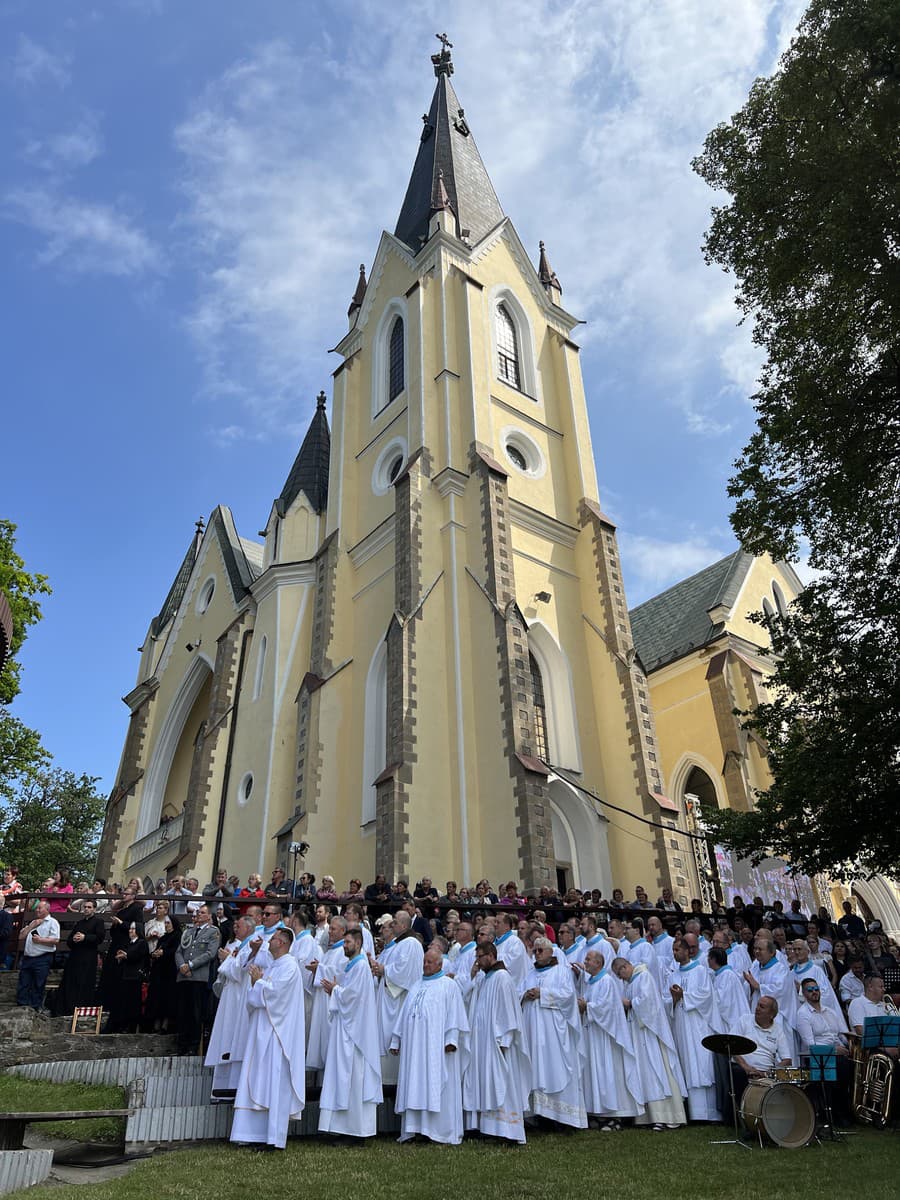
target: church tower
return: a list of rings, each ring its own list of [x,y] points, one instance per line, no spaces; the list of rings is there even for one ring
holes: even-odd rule
[[[429,877],[472,885],[483,876],[526,886],[600,887],[609,897],[614,883],[671,886],[681,898],[694,887],[677,840],[664,830],[678,819],[663,791],[647,682],[634,651],[614,526],[601,509],[574,327],[543,243],[535,266],[502,208],[476,146],[474,126],[455,93],[450,45],[444,40],[433,60],[435,86],[395,231],[383,233],[370,272],[360,269],[334,374],[331,425],[321,398],[306,441],[266,525],[263,548],[237,539],[250,567],[243,594],[231,586],[215,638],[229,637],[228,671],[217,705],[217,662],[209,659],[211,704],[202,738],[217,728],[218,746],[200,764],[205,798],[186,796],[206,814],[182,819],[195,830],[193,845],[180,842],[181,864],[206,877],[219,861],[242,874],[288,861],[289,843],[307,842],[309,869],[334,875],[341,889],[351,876]],[[141,810],[140,754],[149,759],[162,713],[143,721],[129,805]],[[200,561],[214,540],[211,520],[185,590],[186,609],[208,570]],[[228,566],[229,523],[218,509],[219,563]],[[157,816],[150,803],[140,827],[145,839]],[[185,778],[198,751],[185,747]],[[588,792],[630,814],[603,809]]]

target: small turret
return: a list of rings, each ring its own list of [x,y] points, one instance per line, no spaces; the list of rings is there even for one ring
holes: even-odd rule
[[[546,252],[544,241],[539,241],[539,260],[538,271],[541,283],[552,302],[558,305],[561,299],[562,291],[561,285],[549,262]]]

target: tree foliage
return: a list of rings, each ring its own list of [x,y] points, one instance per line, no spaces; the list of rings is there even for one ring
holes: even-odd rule
[[[900,859],[900,521],[900,7],[895,0],[813,0],[775,75],[755,82],[743,110],[711,132],[694,167],[711,186],[729,192],[730,203],[714,209],[705,244],[706,259],[735,273],[738,303],[767,357],[756,396],[757,427],[737,464],[728,490],[735,503],[732,524],[744,548],[791,560],[806,542],[816,577],[787,615],[768,622],[779,661],[770,700],[749,718],[770,748],[774,782],[751,814],[722,813],[715,833],[743,856],[770,849],[788,856],[797,867],[845,877],[859,870],[896,873]]]
[[[75,875],[88,875],[93,870],[105,808],[105,799],[95,790],[96,778],[56,768],[49,767],[40,769],[24,778],[0,813],[0,857],[4,862],[16,865],[24,882],[34,889],[58,867],[65,866]]]
[[[45,575],[28,573],[23,559],[16,553],[15,546],[16,525],[5,519],[0,521],[0,591],[4,592],[9,602],[13,620],[13,628],[9,660],[0,672],[0,705],[9,705],[20,690],[20,665],[14,658],[26,638],[28,628],[41,619],[41,610],[38,596],[52,592]]]

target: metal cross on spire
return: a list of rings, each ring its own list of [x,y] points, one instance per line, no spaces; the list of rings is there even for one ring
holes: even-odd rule
[[[442,46],[440,53],[430,57],[437,77],[443,74],[448,76],[452,74],[454,69],[450,52],[452,45],[446,33],[434,34],[440,42]]]

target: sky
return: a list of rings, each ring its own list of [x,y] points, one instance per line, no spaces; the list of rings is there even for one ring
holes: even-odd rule
[[[396,223],[434,83],[430,59],[444,30],[453,42],[454,85],[504,210],[536,260],[541,238],[563,286],[563,305],[586,322],[577,328],[603,507],[617,523],[628,599],[632,606],[735,549],[725,484],[754,423],[751,397],[761,360],[734,306],[734,279],[703,261],[702,241],[716,197],[690,168],[708,131],[740,109],[755,77],[773,72],[805,6],[802,0],[421,0],[304,2],[295,0],[0,0],[0,246],[5,392],[0,514],[18,524],[18,548],[29,569],[47,574],[54,590],[21,652],[24,686],[13,712],[41,733],[57,764],[113,785],[128,717],[121,699],[137,682],[138,648],[171,583],[198,518],[227,503],[243,536],[256,537],[290,468],[321,388],[328,393],[360,261],[371,265],[381,232]]]

